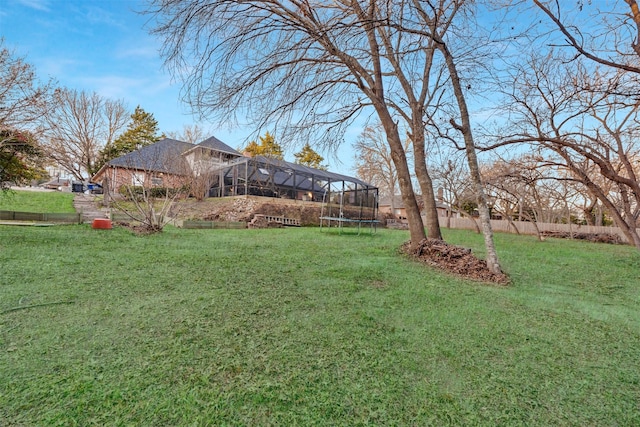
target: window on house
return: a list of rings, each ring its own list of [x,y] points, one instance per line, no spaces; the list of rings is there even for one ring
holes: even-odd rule
[[[145,174],[141,172],[133,172],[132,175],[132,185],[136,186],[140,186],[144,184],[145,180]]]

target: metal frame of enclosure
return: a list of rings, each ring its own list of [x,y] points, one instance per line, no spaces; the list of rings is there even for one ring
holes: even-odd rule
[[[308,201],[323,202],[322,217],[356,221],[377,221],[378,211],[378,188],[356,178],[285,161],[261,156],[239,158],[212,173],[212,185],[209,192],[209,197],[219,197],[245,195],[250,195]]]

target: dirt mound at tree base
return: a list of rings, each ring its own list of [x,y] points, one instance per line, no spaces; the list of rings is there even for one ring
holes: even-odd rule
[[[410,242],[405,243],[401,248],[401,252],[410,256],[428,265],[438,268],[447,272],[466,279],[504,285],[509,284],[509,278],[504,274],[497,274],[493,273],[489,270],[485,261],[478,258],[472,254],[470,249],[460,247],[446,243],[445,241],[433,239],[423,239],[413,251],[410,246]]]

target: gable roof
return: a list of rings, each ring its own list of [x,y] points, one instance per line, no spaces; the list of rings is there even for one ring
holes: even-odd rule
[[[239,156],[242,156],[242,154],[229,146],[215,137],[212,136],[197,144],[197,147],[202,147],[207,148],[218,151]]]
[[[189,143],[168,138],[166,138],[153,144],[146,146],[117,158],[107,163],[107,166],[158,172],[177,174],[184,174],[184,160],[181,154],[195,146]]]

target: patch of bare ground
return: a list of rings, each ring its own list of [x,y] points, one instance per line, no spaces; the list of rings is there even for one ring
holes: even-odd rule
[[[116,226],[122,227],[127,229],[134,234],[140,236],[144,236],[153,234],[157,232],[161,231],[161,229],[156,227],[148,227],[144,225],[137,224],[127,221],[119,221],[114,223],[115,227]]]
[[[411,249],[410,242],[405,243],[401,248],[401,252],[423,263],[459,277],[475,281],[501,285],[508,285],[510,281],[508,276],[504,274],[495,274],[489,270],[485,261],[478,258],[469,249],[449,244],[445,241],[433,239],[424,239],[419,243],[415,249]]]
[[[239,221],[250,222],[256,214],[272,216],[282,216],[293,219],[298,219],[302,226],[318,225],[323,204],[315,202],[305,202],[283,199],[266,198],[250,196],[246,197],[212,198],[201,201],[189,200],[182,201],[176,205],[174,216],[180,219],[198,219],[212,221]]]

